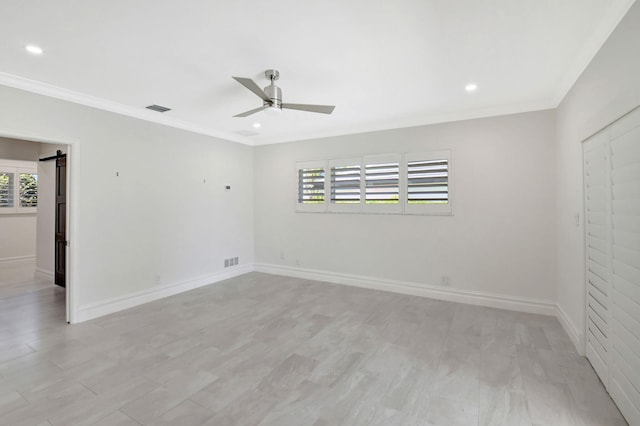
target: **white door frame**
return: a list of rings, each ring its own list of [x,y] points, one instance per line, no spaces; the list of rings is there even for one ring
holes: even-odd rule
[[[78,243],[78,210],[79,180],[78,175],[80,158],[79,153],[79,142],[35,134],[19,129],[12,129],[0,127],[0,137],[36,142],[68,146],[67,159],[67,207],[66,224],[68,244],[66,248],[66,319],[68,323],[76,323],[78,318],[78,299],[79,292],[77,278],[79,248]]]

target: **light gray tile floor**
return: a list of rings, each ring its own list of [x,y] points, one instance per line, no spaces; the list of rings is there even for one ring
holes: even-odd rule
[[[39,280],[0,284],[0,425],[296,425],[622,425],[626,424],[585,358],[579,356],[555,318],[473,306],[258,273],[253,273],[78,325],[64,324],[64,290]]]

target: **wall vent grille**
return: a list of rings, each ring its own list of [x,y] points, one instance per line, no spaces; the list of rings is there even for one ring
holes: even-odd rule
[[[169,108],[154,104],[154,105],[147,106],[146,108],[157,112],[163,113],[172,110]]]

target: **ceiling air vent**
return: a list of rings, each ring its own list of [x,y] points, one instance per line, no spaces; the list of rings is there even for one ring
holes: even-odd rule
[[[241,131],[237,131],[236,133],[246,137],[255,136],[259,135],[260,133],[252,131],[246,130],[239,130]]]
[[[146,108],[157,112],[163,113],[172,110],[169,108],[154,104],[154,105],[147,106]]]

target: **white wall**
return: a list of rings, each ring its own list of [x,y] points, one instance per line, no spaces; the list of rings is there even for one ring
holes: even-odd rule
[[[40,150],[40,143],[13,139],[0,137],[0,159],[5,159],[29,161],[38,161]]]
[[[88,306],[165,286],[214,276],[223,272],[224,257],[239,256],[241,265],[253,262],[253,153],[250,147],[155,124],[6,87],[0,85],[0,133],[9,132],[38,135],[44,139],[70,143],[71,166],[77,189],[71,202],[77,204],[76,216],[72,218],[77,227],[77,233],[73,238],[77,272],[74,278],[74,290],[80,306]],[[224,192],[225,183],[232,186],[231,192]]]
[[[26,258],[35,258],[36,252],[36,213],[31,214],[0,214],[0,262],[11,261]]]
[[[557,244],[558,264],[558,304],[565,313],[579,338],[583,339],[585,327],[584,318],[584,234],[583,221],[576,227],[575,214],[583,214],[582,159],[581,141],[640,104],[640,2],[636,2],[598,53],[557,109],[557,220],[558,240]]]
[[[23,259],[34,259],[36,254],[36,213],[21,214],[0,214],[0,264],[14,263]],[[4,138],[0,138],[0,166],[4,164],[8,166],[29,166],[36,164],[32,161],[37,161],[40,143],[35,143]],[[10,160],[4,162],[1,160]]]
[[[255,153],[255,254],[256,262],[403,281],[439,285],[441,275],[449,275],[451,287],[555,301],[555,111],[537,112],[387,131],[257,147]],[[295,213],[296,180],[295,161],[339,158],[393,152],[417,152],[453,148],[454,216],[434,216]]]

